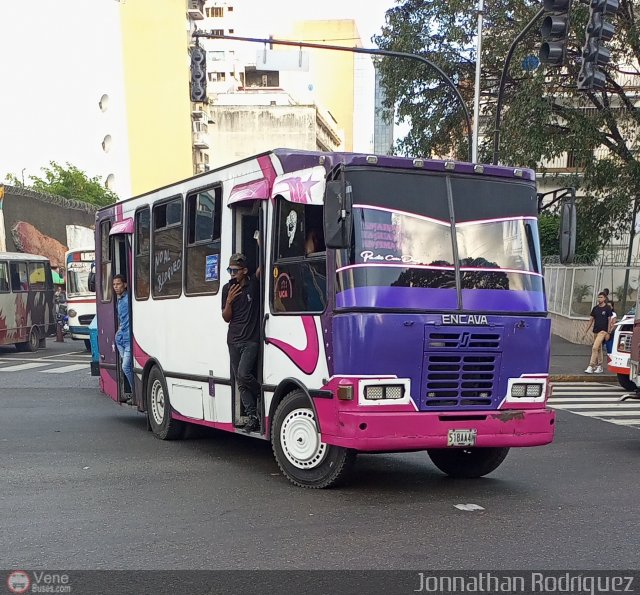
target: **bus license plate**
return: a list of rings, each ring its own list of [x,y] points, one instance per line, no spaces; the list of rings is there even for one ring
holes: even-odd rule
[[[466,430],[448,430],[448,437],[447,446],[452,447],[464,447],[475,446],[476,443],[477,429],[468,429]]]

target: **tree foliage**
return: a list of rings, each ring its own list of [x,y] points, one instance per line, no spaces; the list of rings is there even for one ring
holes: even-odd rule
[[[532,71],[524,69],[524,58],[537,54],[540,44],[539,21],[517,46],[507,77],[502,114],[500,162],[534,168],[548,176],[559,175],[539,167],[541,162],[569,153],[575,165],[574,171],[557,181],[559,186],[574,185],[581,189],[578,210],[582,219],[589,221],[590,232],[602,243],[628,230],[640,187],[640,170],[636,140],[640,116],[636,90],[639,85],[640,36],[635,11],[640,0],[620,0],[620,9],[615,18],[616,34],[607,44],[613,60],[603,69],[608,79],[604,92],[580,92],[575,89],[589,8],[574,0],[566,63],[563,68],[540,67]],[[456,82],[468,105],[473,101],[478,0],[398,0],[398,5],[387,12],[386,25],[375,41],[380,48],[419,54],[436,63]],[[453,156],[465,160],[468,153],[463,113],[454,95],[433,70],[415,62],[386,58],[380,65],[389,108],[395,105],[398,120],[411,122],[410,133],[397,144],[403,154]],[[541,0],[493,0],[486,3],[483,29],[480,137],[482,141],[479,151],[480,161],[491,162],[495,112],[499,80],[505,58],[512,41],[541,7]]]
[[[24,186],[40,192],[47,193],[92,204],[98,206],[105,206],[116,202],[117,196],[114,192],[106,188],[99,177],[91,177],[68,162],[65,167],[52,160],[48,167],[42,167],[43,177],[29,176],[30,184],[23,184],[13,173],[7,176],[8,182],[16,186]]]

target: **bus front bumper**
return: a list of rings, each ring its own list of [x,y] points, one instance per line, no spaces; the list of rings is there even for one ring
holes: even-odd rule
[[[501,410],[470,412],[449,412],[427,413],[413,411],[409,412],[380,412],[342,411],[338,413],[334,432],[321,430],[322,441],[329,444],[366,452],[385,452],[448,448],[451,432],[458,430],[476,430],[474,447],[523,447],[544,445],[552,442],[555,428],[555,412],[550,409],[509,409]]]

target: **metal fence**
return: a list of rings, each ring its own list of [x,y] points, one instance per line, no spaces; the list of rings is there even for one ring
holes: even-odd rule
[[[546,265],[544,272],[548,310],[552,313],[575,319],[588,319],[591,311],[596,302],[597,294],[605,288],[609,288],[609,298],[613,301],[615,310],[618,315],[624,314],[635,306],[640,282],[640,268],[636,266],[629,267],[600,265],[596,266],[576,266]]]

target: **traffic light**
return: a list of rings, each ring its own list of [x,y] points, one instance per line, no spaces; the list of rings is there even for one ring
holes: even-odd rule
[[[585,42],[582,52],[582,65],[577,82],[577,88],[582,91],[599,90],[605,88],[606,78],[600,68],[608,63],[611,58],[610,51],[603,46],[605,42],[610,40],[615,32],[615,26],[604,18],[616,14],[619,4],[619,0],[591,0],[589,18],[585,32]]]
[[[191,77],[190,86],[190,96],[192,102],[207,102],[207,90],[206,85],[207,81],[206,64],[206,52],[201,46],[193,46],[190,52],[190,73]]]
[[[568,37],[572,0],[544,0],[543,4],[544,10],[548,13],[543,20],[542,26],[540,31],[543,41],[540,48],[539,57],[541,62],[553,66],[562,66],[564,62]]]

